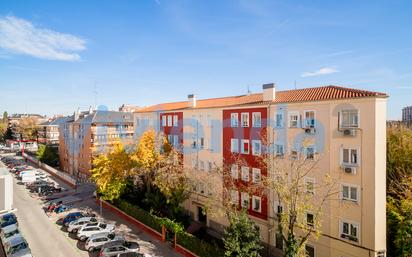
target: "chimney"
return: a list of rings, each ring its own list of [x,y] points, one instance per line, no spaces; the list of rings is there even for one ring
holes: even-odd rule
[[[195,108],[196,106],[196,98],[194,94],[189,94],[188,97],[188,103],[190,108]]]
[[[92,114],[93,110],[92,106],[90,106],[89,109],[88,113],[91,114]]]
[[[274,83],[271,83],[267,84],[263,84],[263,101],[271,101],[275,100],[276,92],[275,84]]]
[[[78,108],[74,113],[74,121],[77,121],[79,119],[80,113],[80,108]]]

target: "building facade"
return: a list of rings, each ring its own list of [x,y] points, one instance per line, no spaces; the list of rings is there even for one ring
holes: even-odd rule
[[[265,84],[261,93],[201,100],[190,94],[187,101],[160,104],[142,109],[134,114],[135,132],[137,138],[148,129],[166,132],[170,141],[182,147],[185,168],[193,169],[207,177],[213,167],[222,167],[224,174],[213,186],[229,193],[230,199],[241,208],[245,208],[251,218],[259,228],[262,243],[266,245],[270,256],[281,256],[283,246],[279,242],[276,228],[278,211],[282,209],[274,193],[258,190],[261,179],[270,174],[267,167],[259,161],[263,153],[280,156],[304,154],[308,160],[318,158],[317,171],[304,178],[313,185],[322,180],[328,174],[338,182],[339,192],[339,199],[330,199],[324,207],[321,214],[321,235],[318,240],[310,239],[306,246],[309,256],[330,257],[385,256],[386,244],[386,94],[335,86],[329,86],[276,92],[275,84]],[[194,188],[192,195],[184,204],[185,209],[190,213],[194,219],[204,224],[210,232],[218,236],[229,223],[223,215],[204,214],[202,210],[210,194],[208,187],[200,185]],[[253,186],[255,193],[245,190]]]
[[[402,121],[410,124],[411,122],[412,124],[412,106],[409,106],[402,109]]]
[[[77,111],[72,116],[67,117],[66,121],[59,126],[59,146],[60,168],[64,171],[76,177],[87,179],[90,175],[90,171],[92,167],[93,156],[100,153],[108,151],[115,142],[119,141],[126,145],[133,143],[133,114],[124,112],[91,110],[83,112]]]
[[[44,144],[58,145],[59,143],[59,126],[65,122],[66,122],[67,117],[57,117],[52,119],[51,119],[38,125],[38,142]]]

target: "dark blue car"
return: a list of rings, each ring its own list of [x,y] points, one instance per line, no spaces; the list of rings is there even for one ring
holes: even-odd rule
[[[64,226],[68,226],[68,224],[72,221],[76,220],[84,216],[85,215],[81,212],[74,212],[67,214],[63,219],[62,223]]]
[[[17,222],[17,217],[12,213],[8,214],[6,214],[0,217],[0,227],[2,228],[10,225],[18,223]]]

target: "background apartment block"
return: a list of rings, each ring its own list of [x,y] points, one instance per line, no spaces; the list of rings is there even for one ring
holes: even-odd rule
[[[402,109],[402,121],[410,124],[412,123],[412,106],[409,106]]]
[[[265,149],[271,149],[270,153],[278,156],[302,153],[308,158],[319,158],[317,172],[306,179],[312,183],[319,181],[328,173],[337,180],[340,193],[337,199],[330,199],[322,212],[322,236],[316,241],[311,239],[306,247],[310,256],[334,257],[383,256],[386,250],[386,221],[385,217],[386,175],[386,94],[334,86],[319,87],[276,92],[274,84],[263,85],[263,93],[199,100],[190,94],[187,101],[160,104],[144,108],[135,113],[134,119],[137,139],[149,128],[165,132],[172,144],[182,149],[185,167],[206,174],[215,167],[224,167],[233,179],[229,190],[231,198],[240,206],[247,209],[249,215],[259,228],[262,242],[269,248],[272,256],[281,254],[282,246],[276,236],[276,228],[277,212],[282,209],[273,192],[263,195],[247,195],[241,188],[257,182],[269,172],[258,163],[257,159]],[[194,219],[206,225],[210,234],[219,235],[228,223],[224,216],[204,215],[201,210],[209,194],[207,187],[199,186],[194,189],[191,198],[183,204]],[[237,165],[234,158],[241,158],[247,164]],[[312,143],[302,146],[302,138],[308,139]],[[221,183],[214,186],[223,188],[228,185],[221,179]]]
[[[102,153],[108,151],[115,142],[119,141],[126,145],[133,143],[133,114],[125,112],[91,110],[83,112],[77,111],[64,122],[59,128],[59,138],[60,144],[59,149],[60,163],[61,169],[77,177],[88,179],[92,166],[92,162],[94,154]]]
[[[59,126],[65,122],[66,122],[67,117],[56,117],[44,122],[39,124],[38,127],[38,143],[57,145],[59,144]]]

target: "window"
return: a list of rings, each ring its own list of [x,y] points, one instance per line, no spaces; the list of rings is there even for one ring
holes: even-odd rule
[[[204,171],[205,169],[204,161],[202,160],[199,161],[199,166],[201,171]]]
[[[282,249],[283,251],[283,238],[281,234],[280,233],[276,233],[275,238],[275,247],[278,249]]]
[[[347,165],[352,165],[356,166],[359,165],[359,158],[358,149],[344,148],[342,148],[341,151],[342,164]]]
[[[174,127],[178,127],[178,115],[174,115],[173,118],[173,125]]]
[[[208,172],[211,172],[213,168],[212,167],[212,162],[210,161],[208,161]]]
[[[179,144],[178,135],[173,135],[173,144],[174,146],[178,146]]]
[[[306,216],[306,221],[307,225],[313,227],[314,225],[314,217],[313,213],[307,213]]]
[[[241,126],[244,127],[249,127],[249,113],[241,113]]]
[[[252,115],[252,127],[261,127],[261,112],[253,112]]]
[[[275,201],[274,204],[274,210],[277,215],[281,215],[283,212],[283,205],[282,207],[281,203]]]
[[[173,135],[167,135],[169,145],[173,145]]]
[[[239,151],[238,139],[231,139],[231,152],[234,153],[238,153]]]
[[[236,164],[232,164],[231,169],[231,174],[232,178],[237,179],[238,179],[238,166]]]
[[[298,152],[299,151],[295,150],[292,149],[290,153],[290,159],[295,160],[299,159],[298,158]]]
[[[340,127],[343,128],[355,128],[359,127],[359,114],[358,110],[344,110],[340,112]]]
[[[298,128],[299,126],[299,113],[295,112],[291,112],[290,114],[289,112],[289,127],[292,128]]]
[[[201,137],[200,140],[200,148],[203,149],[204,149],[205,143],[205,141],[203,137]]]
[[[166,121],[167,123],[166,117],[168,116],[164,115],[162,117],[162,125],[163,127],[167,126],[167,124]]]
[[[243,166],[241,168],[241,173],[242,179],[243,181],[247,181],[248,183],[249,179],[249,167]]]
[[[259,140],[252,140],[252,154],[255,155],[260,155],[261,153],[261,141]]]
[[[314,194],[314,190],[315,180],[314,178],[305,178],[305,187],[306,193],[313,194]]]
[[[167,116],[168,120],[168,125],[170,128],[173,124],[173,119],[172,121],[173,117],[172,115],[169,115]]]
[[[358,202],[358,187],[356,186],[346,185],[342,185],[342,198],[343,200],[347,200],[351,201]]]
[[[314,247],[309,245],[305,245],[306,256],[309,257],[315,257],[315,249]]]
[[[282,144],[276,144],[275,147],[275,155],[279,157],[283,157],[284,155],[284,145]]]
[[[238,113],[231,113],[231,127],[238,127],[238,121],[239,123],[238,118]]]
[[[257,212],[261,212],[261,198],[257,196],[252,196],[252,207],[253,211]]]
[[[243,139],[241,141],[241,153],[244,154],[249,154],[249,140]]]
[[[307,128],[314,128],[315,126],[315,112],[313,111],[305,111],[304,113],[305,117],[304,122],[304,126]]]
[[[252,180],[254,183],[258,183],[261,182],[261,170],[257,168],[252,168]]]
[[[234,190],[231,190],[231,200],[233,204],[238,205],[239,203],[239,195],[238,191]]]
[[[314,147],[307,147],[306,150],[306,159],[313,160],[314,160],[315,156],[315,151]]]
[[[241,205],[243,208],[247,208],[248,210],[249,206],[249,194],[244,192],[242,192],[241,195]]]
[[[277,113],[275,119],[276,124],[275,125],[276,128],[283,128],[284,124],[284,116],[282,111],[281,113]]]
[[[341,233],[340,237],[344,239],[347,239],[351,241],[358,242],[359,236],[359,224],[349,222],[345,221],[341,221],[341,226],[340,231],[341,229]]]
[[[197,139],[194,137],[192,137],[192,144],[191,144],[193,149],[196,149],[197,145]]]

